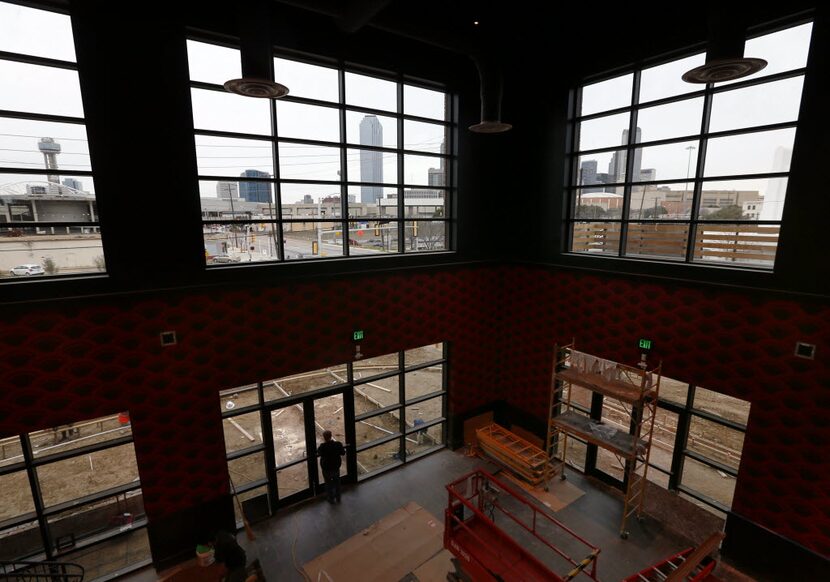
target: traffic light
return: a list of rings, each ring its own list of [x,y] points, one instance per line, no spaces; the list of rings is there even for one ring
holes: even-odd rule
[[[418,222],[416,221],[417,222],[413,222],[413,236],[418,236]]]
[[[380,236],[381,232],[379,225],[376,225],[374,229],[374,236]]]

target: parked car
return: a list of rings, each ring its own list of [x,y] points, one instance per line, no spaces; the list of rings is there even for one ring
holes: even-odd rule
[[[241,261],[241,257],[237,256],[231,256],[227,254],[219,254],[213,256],[212,261],[214,263],[233,263]]]
[[[41,275],[46,274],[42,266],[37,264],[23,264],[12,268],[9,273],[13,276],[24,276]]]

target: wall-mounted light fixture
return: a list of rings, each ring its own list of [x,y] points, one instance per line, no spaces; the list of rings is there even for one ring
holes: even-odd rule
[[[272,80],[273,76],[273,50],[270,34],[271,19],[269,5],[265,0],[250,0],[237,3],[242,77],[225,82],[224,87],[227,91],[248,97],[277,99],[286,95],[290,92],[287,87]]]

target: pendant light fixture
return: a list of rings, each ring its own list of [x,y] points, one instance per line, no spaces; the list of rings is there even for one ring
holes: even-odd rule
[[[271,21],[269,6],[266,0],[249,0],[237,3],[240,43],[240,48],[242,77],[225,82],[224,87],[227,91],[240,95],[251,97],[277,99],[290,93],[287,87],[272,80],[273,51],[270,32]]]
[[[728,2],[709,2],[708,25],[709,34],[705,64],[686,72],[681,78],[688,83],[712,83],[730,81],[748,76],[761,70],[768,64],[765,59],[744,57],[746,27],[744,14],[739,7],[730,6]]]
[[[501,70],[494,59],[489,59],[481,55],[473,55],[473,59],[479,72],[480,84],[481,114],[480,122],[469,127],[469,130],[478,133],[502,133],[512,129],[512,125],[501,121],[501,107],[503,87]]]

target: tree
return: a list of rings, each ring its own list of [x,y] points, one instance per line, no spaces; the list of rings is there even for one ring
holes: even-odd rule
[[[44,271],[49,275],[53,275],[57,272],[58,268],[54,260],[50,257],[46,257],[42,260]]]
[[[705,219],[718,220],[735,220],[743,218],[743,212],[741,207],[736,205],[728,205],[720,208],[716,211],[706,216]]]
[[[661,215],[667,214],[668,210],[663,206],[659,206],[656,208],[648,208],[643,211],[643,218],[654,218]]]
[[[580,204],[577,209],[576,218],[581,218],[592,219],[601,218],[605,216],[606,212],[601,206],[593,205],[584,205]]]

